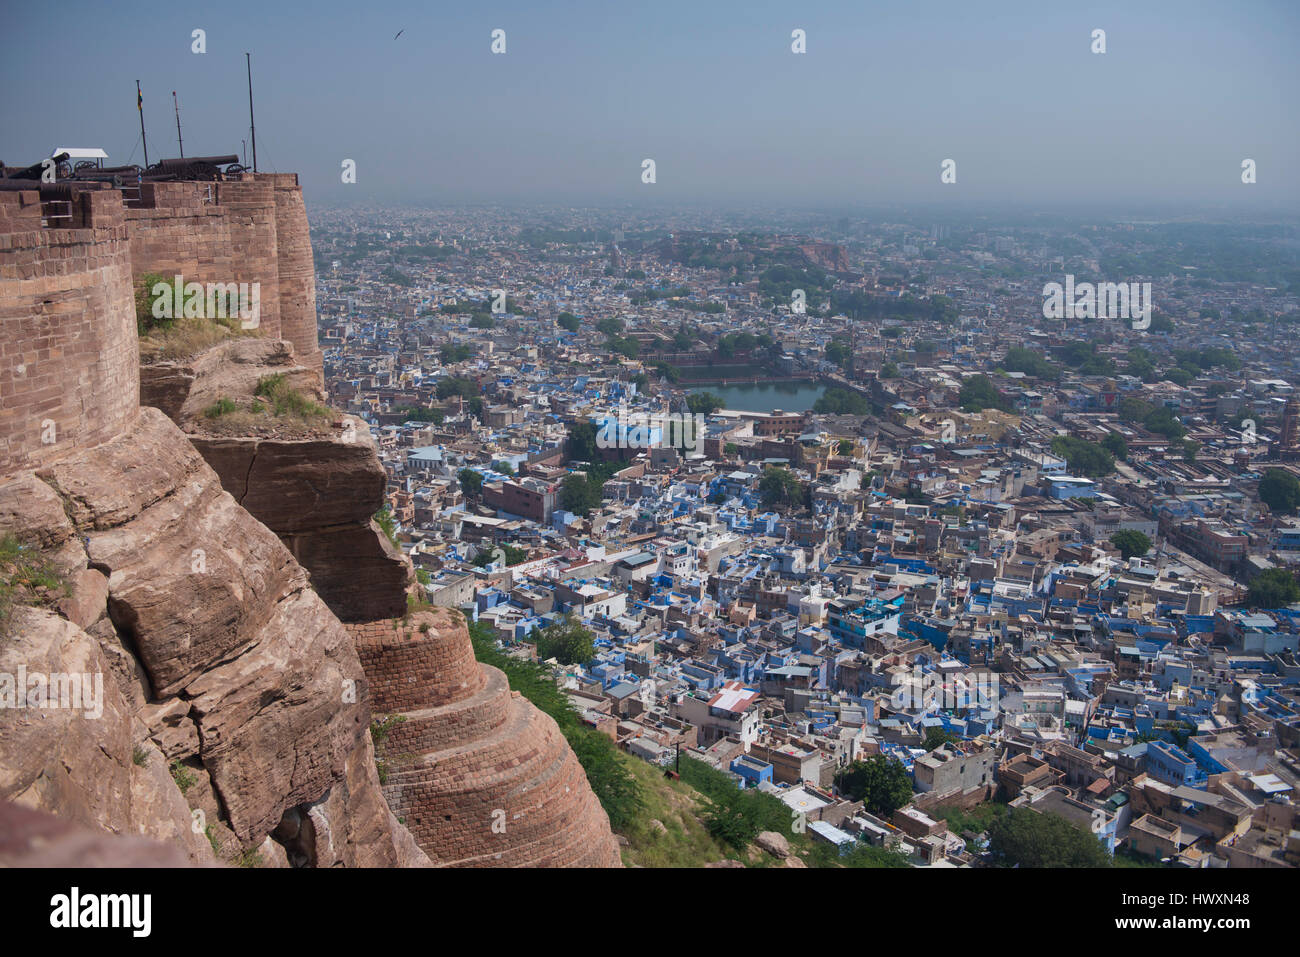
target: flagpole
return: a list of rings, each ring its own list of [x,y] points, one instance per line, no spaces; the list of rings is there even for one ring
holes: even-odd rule
[[[173,96],[175,109],[178,138],[178,145],[180,153],[180,157],[184,158],[183,147],[183,142],[181,132],[181,127],[179,117],[179,107],[177,95],[173,90]]]
[[[144,158],[145,168],[148,169],[147,141],[145,137],[145,129],[143,120],[142,103],[142,94],[139,80],[137,80],[137,102],[140,118],[142,141],[144,149]]]
[[[246,51],[246,60],[248,72],[249,99],[250,107],[250,131],[252,144],[253,160],[253,171],[257,173],[256,140],[253,107],[253,99],[251,81],[251,54]]]

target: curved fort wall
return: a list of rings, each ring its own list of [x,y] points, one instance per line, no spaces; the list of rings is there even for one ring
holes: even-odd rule
[[[120,192],[89,189],[74,195],[70,203],[47,208],[69,218],[54,220],[60,228],[42,228],[42,208],[37,191],[0,192],[0,368],[0,474],[23,468],[37,468],[78,449],[95,445],[122,434],[133,425],[139,412],[138,349],[132,294],[132,263]]]
[[[606,815],[556,722],[510,689],[501,671],[477,663],[465,624],[457,613],[441,609],[412,616],[409,622],[383,621],[347,626],[355,639],[376,714],[386,716],[383,756],[388,770],[384,793],[389,805],[434,863],[449,866],[619,866],[619,852]]]

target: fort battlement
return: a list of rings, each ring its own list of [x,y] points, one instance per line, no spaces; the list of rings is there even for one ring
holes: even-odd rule
[[[241,174],[237,179],[213,182],[148,182],[119,190],[102,183],[61,184],[0,192],[0,314],[4,332],[0,358],[0,471],[41,466],[77,448],[86,448],[121,434],[134,422],[139,404],[139,362],[132,285],[142,275],[182,276],[186,282],[256,282],[260,284],[260,333],[291,342],[298,362],[320,373],[322,358],[317,342],[314,276],[308,224],[296,174]]]

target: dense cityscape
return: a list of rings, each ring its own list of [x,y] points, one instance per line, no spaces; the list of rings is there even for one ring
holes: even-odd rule
[[[382,523],[415,565],[431,604],[467,610],[476,635],[513,657],[545,661],[587,726],[643,761],[674,769],[691,760],[778,799],[806,823],[808,839],[849,855],[882,848],[904,863],[958,867],[986,863],[999,814],[1034,811],[1090,830],[1107,856],[1185,866],[1295,866],[1300,603],[1300,396],[1294,228],[1180,221],[1072,222],[1067,218],[930,223],[899,213],[849,217],[565,210],[344,208],[312,211],[320,332],[330,404],[367,422],[389,478]],[[1075,310],[1051,317],[1052,287]]]

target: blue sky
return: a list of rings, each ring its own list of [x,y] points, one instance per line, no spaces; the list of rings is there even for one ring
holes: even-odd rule
[[[248,124],[243,51],[252,52],[261,168],[299,172],[311,202],[763,203],[859,206],[886,203],[1179,208],[1266,212],[1298,209],[1300,4],[1292,2],[938,2],[766,2],[364,3],[319,0],[313,3],[148,4],[87,2],[25,5],[0,39],[0,80],[11,94],[0,108],[0,160],[27,164],[57,145],[102,145],[113,163],[140,162],[134,80],[143,84],[151,159],[176,153],[171,91],[180,93],[187,154],[238,152]],[[1258,162],[1258,183],[1240,184],[1241,159]],[[940,162],[957,160],[957,184],[940,184]],[[489,52],[493,28],[506,30],[507,54]],[[1106,29],[1107,53],[1090,53],[1092,29]],[[656,160],[657,183],[641,184],[641,160]],[[340,163],[356,160],[357,184],[340,183]],[[207,53],[190,53],[194,28],[206,29]],[[789,50],[795,27],[807,32],[807,54]]]

